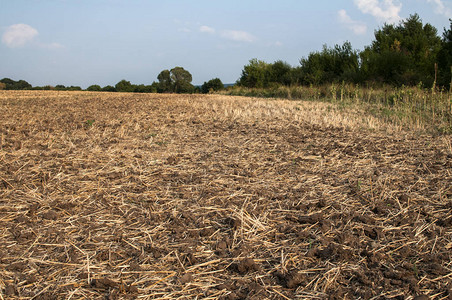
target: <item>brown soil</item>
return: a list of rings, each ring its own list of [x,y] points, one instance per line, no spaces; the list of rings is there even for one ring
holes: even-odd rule
[[[452,160],[451,137],[439,137],[381,126],[379,130],[316,116],[316,105],[307,103],[214,96],[143,95],[112,93],[2,92],[0,97],[0,299],[173,299],[177,298],[242,299],[452,299]],[[339,121],[348,119],[337,111]]]

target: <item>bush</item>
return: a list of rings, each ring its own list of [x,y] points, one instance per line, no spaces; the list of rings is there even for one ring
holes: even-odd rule
[[[149,93],[156,92],[156,89],[151,85],[146,85],[142,84],[140,85],[133,85],[135,94],[136,93]]]
[[[224,86],[222,82],[219,78],[215,78],[208,81],[209,82],[204,82],[204,83],[201,87],[201,92],[204,93],[208,93],[212,91],[219,91],[224,89]]]
[[[118,92],[132,92],[134,91],[134,87],[133,86],[130,82],[131,81],[122,80],[115,85],[115,90]]]
[[[88,91],[102,91],[102,88],[98,85],[92,85],[88,87],[87,90]]]
[[[66,90],[69,91],[80,91],[83,89],[79,86],[69,86],[71,87],[67,87]]]
[[[115,87],[111,86],[112,85],[108,85],[102,88],[102,91],[107,92],[116,92],[116,91]]]
[[[5,88],[7,90],[22,90],[31,89],[32,87],[32,85],[27,82],[23,80],[15,81],[9,78],[4,78],[0,80],[0,82],[6,85]]]

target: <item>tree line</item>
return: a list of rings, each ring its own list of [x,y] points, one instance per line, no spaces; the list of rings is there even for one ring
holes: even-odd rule
[[[452,68],[452,18],[450,22],[450,29],[445,29],[441,38],[437,30],[433,25],[423,23],[418,14],[415,14],[397,24],[387,24],[375,31],[373,41],[361,51],[355,50],[349,41],[332,47],[325,45],[322,50],[312,52],[306,57],[301,58],[298,66],[293,66],[281,60],[271,63],[256,59],[252,59],[244,68],[235,85],[252,88],[266,88],[278,86],[303,86],[320,85],[332,83],[343,83],[379,85],[434,87],[450,88]],[[109,85],[102,87],[98,85],[91,85],[85,90],[92,91],[121,92],[152,93],[205,93],[224,89],[224,85],[218,77],[205,82],[202,86],[193,86],[191,73],[180,66],[172,69],[161,71],[154,82],[149,85],[136,85],[126,80],[121,80],[114,86]],[[28,89],[83,90],[79,87],[59,85],[55,86],[33,87],[24,80],[15,81],[5,77],[0,82],[0,89]]]
[[[170,70],[162,70],[157,77],[158,82],[154,81],[151,85],[136,85],[124,79],[120,81],[114,86],[109,85],[102,87],[99,85],[92,85],[87,88],[86,91],[121,92],[150,93],[208,93],[212,91],[218,91],[225,88],[222,82],[218,77],[205,82],[202,86],[194,86],[192,83],[192,76],[190,72],[181,67],[176,67]],[[67,86],[61,85],[51,86],[35,87],[23,80],[16,81],[9,78],[4,78],[0,80],[0,90],[46,90],[73,91],[82,90],[82,88],[78,86]]]
[[[295,85],[320,85],[330,83],[349,83],[358,84],[369,83],[377,85],[410,86],[419,85],[423,87],[441,86],[449,89],[451,80],[452,52],[452,19],[450,28],[444,31],[442,38],[438,36],[437,29],[428,23],[424,25],[418,14],[414,14],[397,25],[387,24],[375,31],[375,37],[371,44],[362,51],[354,50],[350,42],[345,43],[331,47],[325,45],[321,51],[312,52],[306,57],[300,59],[300,66],[293,67],[285,62],[280,60],[273,63],[268,63],[253,58],[244,68],[237,84],[241,86],[255,88],[265,88],[280,85],[290,86]]]

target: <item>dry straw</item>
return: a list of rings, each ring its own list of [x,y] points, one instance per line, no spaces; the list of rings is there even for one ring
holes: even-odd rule
[[[2,91],[0,97],[0,299],[302,299],[349,299],[412,298],[417,295],[430,295],[432,299],[450,299],[452,285],[452,155],[449,137],[438,138],[393,127],[355,109],[339,110],[334,105],[297,101],[268,100],[221,96],[129,94],[114,93]]]

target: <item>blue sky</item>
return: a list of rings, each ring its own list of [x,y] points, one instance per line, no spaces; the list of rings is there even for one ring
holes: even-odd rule
[[[157,1],[147,0],[0,0],[0,78],[24,79],[33,85],[78,85],[85,88],[92,84],[113,85],[123,78],[137,84],[152,84],[161,70],[181,66],[192,73],[194,85],[218,77],[225,83],[233,83],[239,78],[242,68],[253,57],[269,62],[281,59],[293,65],[313,51],[320,50],[324,44],[331,46],[349,40],[354,48],[361,49],[372,42],[374,30],[386,23],[396,23],[414,13],[418,13],[424,22],[434,25],[442,36],[444,27],[448,28],[452,17],[452,0],[341,0],[337,1],[273,0],[231,0],[227,1],[205,0],[188,1],[178,0]]]

